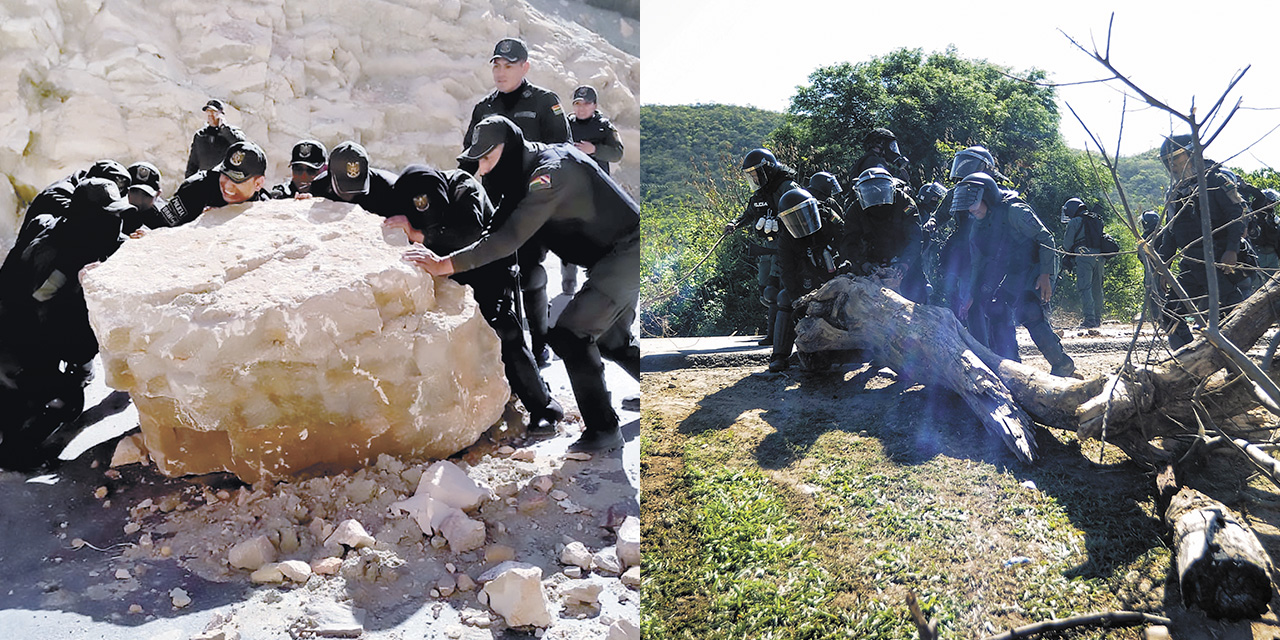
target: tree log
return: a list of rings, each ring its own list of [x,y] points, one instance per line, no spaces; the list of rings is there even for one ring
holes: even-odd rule
[[[1272,596],[1270,559],[1253,532],[1222,504],[1193,489],[1184,487],[1174,494],[1164,515],[1164,522],[1173,529],[1176,552],[1176,565],[1184,606],[1201,608],[1212,618],[1240,619],[1259,616],[1266,612]]]

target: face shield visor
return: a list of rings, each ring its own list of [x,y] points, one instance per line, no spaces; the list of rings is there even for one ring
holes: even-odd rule
[[[950,210],[953,213],[964,211],[968,211],[973,204],[981,200],[984,194],[985,189],[983,185],[979,183],[965,183],[961,182],[955,189],[953,193],[953,198]]]
[[[863,209],[892,203],[894,199],[894,188],[893,181],[887,177],[880,176],[859,181],[855,188],[859,202]]]
[[[821,227],[822,223],[817,200],[811,197],[782,212],[779,216],[787,230],[797,239],[806,237],[818,231]]]
[[[952,180],[961,179],[976,172],[988,172],[990,169],[984,159],[966,150],[957,153],[953,160],[949,176]]]
[[[760,189],[766,182],[764,175],[764,163],[761,163],[744,170],[748,177],[748,178],[754,189]]]
[[[901,156],[900,149],[897,141],[892,139],[887,146],[888,151],[891,156],[896,157]]]

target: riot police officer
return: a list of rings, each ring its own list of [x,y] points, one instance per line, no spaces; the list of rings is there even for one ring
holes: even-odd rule
[[[239,129],[225,122],[225,104],[222,100],[214,98],[209,100],[203,108],[207,124],[194,135],[184,176],[189,178],[197,172],[210,170],[225,158],[227,151],[234,143],[247,140],[243,132]]]
[[[449,255],[474,243],[492,229],[494,208],[480,182],[462,170],[439,170],[423,165],[414,164],[407,167],[397,178],[393,190],[397,210],[405,212],[384,220],[385,226],[403,229],[411,239],[440,255]],[[529,413],[528,433],[535,435],[555,435],[555,425],[565,416],[562,407],[551,395],[548,385],[541,377],[533,356],[525,340],[518,313],[518,280],[514,254],[470,270],[450,275],[451,279],[472,287],[477,304],[486,320],[499,337],[505,373],[513,391]]]
[[[269,189],[270,198],[276,199],[293,198],[299,193],[306,193],[310,191],[311,184],[325,167],[327,160],[327,151],[323,143],[312,139],[305,139],[296,143],[292,149],[290,162],[291,176],[290,180],[276,185]]]
[[[129,173],[123,165],[112,159],[101,159],[86,169],[75,172],[41,190],[31,201],[19,230],[19,240],[25,235],[31,233],[28,229],[30,223],[38,216],[48,214],[57,217],[64,216],[69,211],[74,190],[80,183],[89,178],[103,178],[116,183],[119,193],[126,193],[132,181]]]
[[[1193,139],[1189,133],[1166,137],[1160,148],[1160,157],[1175,183],[1167,198],[1165,208],[1166,228],[1157,235],[1160,258],[1168,265],[1178,251],[1182,254],[1177,280],[1192,300],[1207,300],[1208,280],[1203,262],[1206,258],[1201,224],[1202,212],[1197,173],[1193,161]],[[1242,217],[1246,208],[1235,184],[1212,161],[1205,159],[1205,178],[1208,188],[1210,226],[1215,230],[1211,236],[1213,261],[1219,266],[1214,270],[1218,283],[1219,300],[1225,307],[1239,302],[1242,298],[1231,278],[1235,273],[1245,227]],[[1173,316],[1173,329],[1169,337],[1170,348],[1176,350],[1193,340],[1191,333],[1183,318],[1193,311],[1186,301],[1171,300],[1169,308]],[[1197,303],[1202,310],[1208,307],[1206,303]]]
[[[766,334],[759,344],[763,346],[773,345],[776,339],[775,328],[778,311],[777,297],[780,290],[780,273],[775,264],[778,234],[780,227],[778,216],[780,199],[783,194],[799,186],[795,183],[796,174],[794,170],[778,161],[772,152],[762,147],[748,153],[744,158],[742,169],[755,189],[741,215],[726,226],[725,232],[730,233],[745,225],[755,231],[759,245],[753,245],[752,253],[759,256],[757,264],[757,282],[761,294],[760,301],[766,308]]]
[[[909,164],[909,159],[901,154],[896,135],[889,129],[880,127],[873,129],[864,136],[865,152],[854,164],[850,175],[859,176],[869,168],[880,167],[904,182],[908,182],[907,168]]]
[[[978,317],[980,307],[973,307],[966,315],[960,312],[959,307],[971,270],[969,239],[973,221],[967,209],[953,210],[954,189],[951,189],[924,223],[923,230],[926,235],[931,235],[955,218],[954,229],[946,239],[938,253],[938,269],[942,293],[961,322],[985,345],[989,337],[978,333],[981,329],[981,323]],[[996,171],[993,156],[984,146],[970,146],[956,153],[949,172],[949,179],[958,181],[971,174],[981,172],[1000,180],[1004,177]]]
[[[769,366],[769,371],[787,370],[795,339],[795,322],[793,306],[798,299],[817,288],[848,267],[836,249],[842,233],[841,219],[832,208],[821,206],[817,198],[804,189],[796,188],[785,192],[779,200],[779,216],[783,229],[778,235],[778,251],[776,263],[780,271],[781,290],[778,295],[774,345]]]
[[[862,172],[854,188],[856,196],[845,213],[844,236],[840,243],[841,254],[851,262],[855,271],[861,275],[878,275],[899,283],[895,288],[904,297],[918,303],[927,303],[927,290],[922,265],[922,234],[915,203],[908,194],[905,184],[880,167],[874,167]]]
[[[972,305],[980,308],[980,317],[988,323],[991,350],[1005,358],[1020,362],[1014,323],[1022,324],[1051,366],[1051,374],[1064,377],[1074,374],[1076,364],[1066,353],[1048,321],[1048,303],[1051,298],[1057,269],[1056,248],[1052,235],[1030,207],[1014,192],[1001,190],[992,177],[984,173],[975,173],[964,178],[955,188],[951,205],[952,213],[967,209],[974,219],[970,237],[972,269],[969,285],[962,293],[961,312],[967,312]]]
[[[1064,267],[1070,265],[1076,275],[1076,287],[1080,297],[1083,320],[1079,328],[1084,329],[1100,327],[1101,315],[1104,309],[1103,281],[1105,258],[1098,255],[1102,247],[1103,223],[1099,215],[1090,211],[1087,205],[1078,198],[1071,198],[1063,204],[1061,220],[1066,224],[1063,246],[1069,254],[1063,260]]]
[[[394,201],[393,188],[397,175],[391,171],[371,167],[368,153],[363,146],[352,141],[345,141],[334,147],[328,159],[328,169],[318,174],[312,182],[309,191],[311,196],[355,204],[369,212],[386,218],[397,214],[398,210]]]
[[[931,182],[921,187],[916,197],[917,206],[922,225],[932,218],[940,203],[946,197],[947,191],[939,182]]]
[[[186,224],[198,218],[205,209],[267,199],[267,195],[264,189],[266,162],[265,154],[259,146],[252,142],[242,141],[230,145],[223,161],[208,171],[200,171],[187,178],[160,211],[154,225],[170,227]]]
[[[474,245],[443,258],[426,248],[407,251],[405,258],[439,277],[469,270],[509,256],[537,234],[557,256],[587,268],[587,278],[548,333],[547,340],[563,361],[586,427],[583,437],[570,446],[574,451],[604,451],[623,445],[617,416],[612,409],[605,381],[602,355],[618,363],[631,375],[639,380],[639,346],[630,329],[639,300],[639,206],[585,154],[569,144],[547,145],[525,141],[519,128],[504,116],[490,116],[477,125],[475,141],[459,159],[476,162],[489,195],[514,203],[508,215],[499,210],[492,232]]]
[[[610,163],[620,161],[623,155],[623,145],[619,132],[611,122],[597,110],[597,91],[587,84],[575,88],[572,99],[573,111],[568,117],[573,144],[597,162],[607,175],[610,171]],[[577,287],[577,267],[567,263],[561,263],[562,293],[571,296]]]

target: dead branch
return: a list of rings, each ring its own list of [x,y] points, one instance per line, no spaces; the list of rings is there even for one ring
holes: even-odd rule
[[[1169,619],[1141,612],[1119,611],[1091,613],[1068,618],[1051,620],[1023,626],[995,636],[990,636],[985,640],[1012,640],[1026,638],[1040,634],[1087,626],[1099,626],[1110,628],[1130,627],[1142,624],[1159,625],[1168,625],[1172,622]]]

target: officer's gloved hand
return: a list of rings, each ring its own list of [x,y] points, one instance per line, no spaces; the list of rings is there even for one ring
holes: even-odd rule
[[[843,260],[836,268],[836,275],[851,275],[857,273],[852,263],[847,260]]]
[[[935,219],[931,217],[930,219],[925,222],[922,226],[923,233],[928,234],[932,234],[935,230],[937,225]]]
[[[730,222],[725,225],[723,232],[726,235],[732,234],[736,231],[736,227],[734,223]]]

